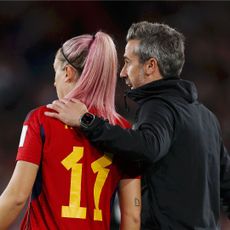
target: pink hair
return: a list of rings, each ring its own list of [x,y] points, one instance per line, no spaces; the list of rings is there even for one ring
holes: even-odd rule
[[[115,121],[121,118],[115,109],[115,93],[117,77],[117,54],[114,42],[108,34],[101,32],[97,32],[95,36],[87,35],[83,35],[75,37],[65,42],[62,48],[68,61],[79,71],[78,67],[76,65],[80,67],[80,72],[82,72],[74,88],[66,97],[67,99],[76,98],[85,103],[89,110],[95,111],[97,115],[109,120],[114,125]],[[79,59],[79,58],[81,63],[79,66]]]

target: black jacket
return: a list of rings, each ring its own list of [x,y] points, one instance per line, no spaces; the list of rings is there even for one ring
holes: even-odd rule
[[[127,95],[139,104],[137,119],[132,129],[125,130],[117,126],[113,126],[102,119],[96,118],[92,126],[83,130],[90,140],[104,150],[117,154],[130,160],[140,161],[143,163],[142,174],[142,206],[142,229],[181,230],[214,230],[219,229],[218,223],[220,212],[220,206],[223,205],[230,211],[230,156],[223,144],[220,131],[219,123],[213,113],[209,111],[206,107],[197,101],[197,92],[194,83],[176,78],[156,81],[130,91]]]

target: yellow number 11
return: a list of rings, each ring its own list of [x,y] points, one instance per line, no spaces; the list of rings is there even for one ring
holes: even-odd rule
[[[86,219],[86,214],[88,208],[80,206],[81,196],[81,191],[82,169],[82,163],[77,163],[84,155],[84,147],[73,147],[73,151],[61,162],[64,167],[68,170],[72,169],[71,170],[69,205],[70,206],[62,206],[62,211],[61,216],[68,218],[75,218]],[[94,173],[98,173],[94,185],[94,207],[95,205],[94,212],[94,220],[102,221],[102,212],[99,206],[100,197],[102,189],[108,176],[110,169],[106,168],[108,166],[112,164],[112,159],[104,154],[103,156],[98,159],[91,164],[91,167]]]

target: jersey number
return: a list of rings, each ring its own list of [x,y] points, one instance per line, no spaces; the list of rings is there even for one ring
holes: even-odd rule
[[[71,218],[75,218],[86,219],[86,214],[88,208],[80,206],[81,196],[81,191],[82,169],[82,163],[77,163],[84,155],[84,147],[73,147],[73,151],[61,162],[64,167],[68,170],[72,169],[71,170],[70,194],[69,199],[69,206],[62,206],[62,214],[61,212],[62,217]],[[102,221],[102,212],[99,206],[100,197],[102,189],[108,176],[110,169],[105,168],[112,164],[112,159],[105,155],[104,155],[98,159],[91,164],[91,168],[94,173],[97,173],[96,179],[94,185],[94,220],[98,221]]]

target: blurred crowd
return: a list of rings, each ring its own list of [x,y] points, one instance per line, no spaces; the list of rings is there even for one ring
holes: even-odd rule
[[[125,43],[125,38],[127,30],[132,23],[142,20],[165,23],[177,29],[186,36],[186,62],[182,74],[182,78],[194,81],[199,91],[199,99],[215,113],[220,122],[226,147],[230,150],[230,48],[230,29],[228,25],[230,21],[230,2],[195,2],[179,1],[115,2],[103,1],[81,2],[42,1],[20,2],[0,2],[0,125],[1,129],[0,136],[0,194],[7,184],[13,170],[22,124],[27,113],[32,109],[40,105],[46,104],[57,98],[53,83],[54,79],[53,62],[55,53],[65,40],[83,33],[93,33],[100,29],[112,35],[116,43],[121,67],[123,63],[122,59]],[[116,104],[118,111],[132,121],[134,117],[135,105],[128,99],[129,113],[125,109],[123,96],[126,87],[122,81],[118,79]],[[222,230],[230,229],[230,225],[228,225],[226,220]],[[12,229],[18,229],[18,223]]]

